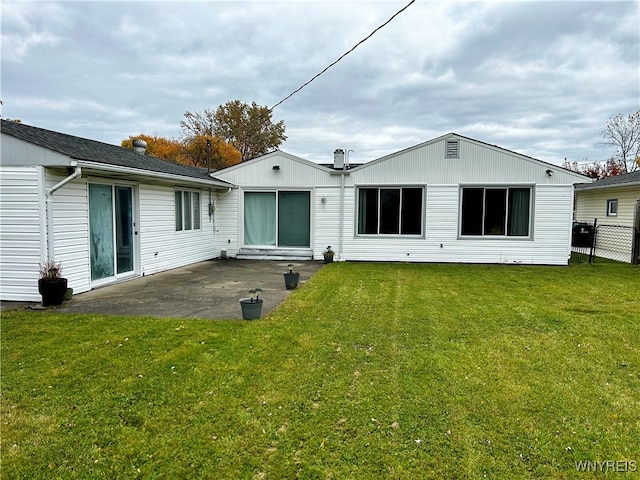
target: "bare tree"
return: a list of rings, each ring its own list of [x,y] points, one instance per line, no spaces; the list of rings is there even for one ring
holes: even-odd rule
[[[605,144],[616,148],[615,158],[623,163],[625,167],[625,174],[640,169],[640,109],[634,113],[630,114],[625,118],[621,113],[609,119],[601,130],[601,134]]]

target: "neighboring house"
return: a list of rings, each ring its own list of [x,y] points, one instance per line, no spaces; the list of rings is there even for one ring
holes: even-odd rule
[[[212,205],[217,192],[227,192],[232,185],[209,177],[206,170],[173,163],[147,156],[119,147],[13,122],[1,120],[0,210],[0,299],[40,301],[37,286],[39,264],[50,257],[62,263],[64,276],[76,294],[98,286],[186,265],[215,257],[218,253]]]
[[[596,181],[590,184],[576,186],[575,221],[580,222],[593,223],[597,218],[597,225],[601,226],[596,237],[596,246],[602,256],[629,261],[633,261],[632,256],[633,243],[638,241],[637,235],[640,230],[640,170],[628,174],[610,177]],[[640,254],[636,246],[636,256]]]
[[[450,262],[566,265],[570,256],[574,184],[591,182],[586,176],[504,149],[452,133],[358,166],[344,167],[344,153],[336,153],[333,167],[323,166],[279,151],[215,172],[215,177],[238,186],[216,199],[219,249],[229,256],[243,258],[296,258],[321,259],[323,250],[331,244],[337,259],[371,261]]]

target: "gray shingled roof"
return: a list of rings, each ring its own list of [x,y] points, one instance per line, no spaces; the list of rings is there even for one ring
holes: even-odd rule
[[[636,170],[636,171],[626,174],[606,178],[598,180],[590,184],[586,184],[576,185],[576,190],[585,190],[597,188],[623,186],[640,185],[640,170]]]
[[[1,132],[19,139],[59,153],[81,161],[88,161],[105,164],[133,168],[158,173],[182,176],[203,180],[208,180],[215,183],[228,183],[209,177],[206,169],[175,163],[147,155],[142,155],[122,147],[40,128],[3,119],[1,119]]]

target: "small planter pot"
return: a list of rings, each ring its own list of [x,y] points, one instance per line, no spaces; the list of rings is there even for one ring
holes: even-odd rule
[[[62,304],[67,288],[67,278],[42,278],[38,280],[38,290],[42,297],[42,306],[58,306]]]
[[[326,264],[333,263],[334,257],[333,255],[325,255],[324,258],[324,263]]]
[[[261,316],[261,311],[263,303],[263,299],[241,298],[240,302],[243,318],[245,320],[250,320],[259,319]]]
[[[284,273],[284,280],[286,288],[286,289],[291,290],[295,289],[298,285],[299,281],[299,273],[295,272],[297,273]]]

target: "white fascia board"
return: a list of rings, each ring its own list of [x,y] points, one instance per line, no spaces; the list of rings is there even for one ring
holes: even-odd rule
[[[207,180],[193,177],[170,174],[148,170],[138,169],[129,167],[112,165],[94,162],[78,161],[78,165],[82,167],[91,168],[102,171],[125,174],[136,175],[180,183],[188,182],[203,185],[209,187],[219,187],[223,189],[237,188],[237,186],[230,183],[215,179]]]
[[[640,186],[640,182],[636,181],[635,182],[621,183],[608,184],[604,185],[590,184],[582,184],[576,185],[576,192],[581,192],[597,190],[606,189],[629,187]]]

